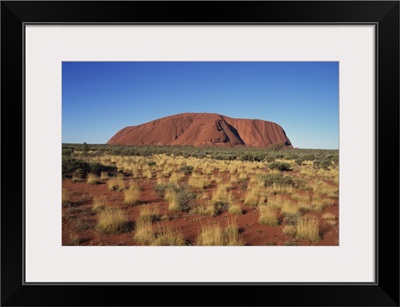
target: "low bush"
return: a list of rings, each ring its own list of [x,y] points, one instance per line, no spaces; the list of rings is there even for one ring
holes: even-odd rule
[[[197,198],[196,194],[190,192],[185,190],[182,190],[175,193],[173,193],[172,198],[170,201],[169,210],[174,211],[181,211],[185,212],[190,210],[190,209],[193,205],[193,201]]]
[[[180,171],[182,171],[185,175],[189,175],[192,174],[194,167],[192,166],[187,165],[183,165],[180,167]]]
[[[273,184],[290,186],[294,186],[296,182],[297,181],[293,178],[289,176],[284,176],[280,173],[276,174],[272,173],[273,174],[267,174],[260,176],[260,180],[263,182],[264,186],[272,186]]]
[[[105,209],[101,211],[97,214],[98,222],[96,226],[97,230],[104,233],[109,234],[127,231],[128,229],[128,220],[124,212],[120,209],[109,208],[105,208]]]
[[[269,162],[268,168],[272,170],[276,169],[282,171],[290,171],[292,170],[289,163],[275,161],[270,163]]]
[[[261,224],[263,224],[269,226],[276,226],[278,225],[278,221],[275,210],[267,206],[260,206],[259,208],[258,206],[259,216],[258,222]]]

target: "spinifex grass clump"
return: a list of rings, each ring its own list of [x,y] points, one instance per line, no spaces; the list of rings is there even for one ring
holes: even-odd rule
[[[118,176],[116,177],[110,178],[107,183],[108,189],[109,190],[116,190],[121,191],[125,189],[125,183],[123,177],[124,176]]]
[[[152,242],[151,245],[158,246],[181,246],[186,244],[183,234],[179,231],[170,227],[165,226],[163,227],[159,227],[156,231],[155,238]]]
[[[257,206],[259,202],[260,192],[261,192],[259,188],[260,187],[253,187],[248,189],[245,195],[244,202],[245,205],[253,206]]]
[[[160,216],[159,211],[159,207],[154,206],[150,205],[146,205],[142,207],[140,211],[139,219],[143,219],[147,220],[148,219],[152,221],[157,220],[159,217]]]
[[[97,215],[98,222],[96,226],[97,230],[104,233],[109,234],[127,231],[128,227],[128,220],[122,209],[106,208],[100,211]]]
[[[65,189],[62,189],[62,206],[67,206],[70,202],[70,196],[69,192]]]
[[[294,235],[296,232],[296,227],[294,226],[289,225],[285,225],[282,230],[282,233],[286,235]]]
[[[240,246],[244,245],[244,242],[239,233],[239,231],[237,225],[233,224],[228,224],[224,230],[224,245],[229,246]]]
[[[87,183],[93,185],[101,183],[101,181],[98,176],[92,173],[89,173],[87,176]]]
[[[324,214],[323,213],[322,218],[325,219],[328,224],[332,225],[336,225],[337,223],[336,219],[336,215],[328,212]]]
[[[140,218],[136,221],[135,228],[134,240],[136,240],[139,244],[148,245],[152,243],[155,238],[155,233],[153,228],[152,221],[150,217],[145,217],[147,218]]]
[[[104,181],[109,179],[109,177],[108,172],[103,171],[102,173],[101,171],[100,179]]]
[[[196,190],[201,190],[207,188],[211,186],[211,184],[210,180],[208,180],[203,176],[196,173],[194,173],[189,179],[188,181],[188,185],[191,187]]]
[[[282,205],[281,214],[285,216],[291,215],[291,216],[300,214],[299,213],[299,206],[296,204],[292,202],[285,200]]]
[[[194,205],[191,211],[189,211],[193,214],[205,215],[212,216],[216,216],[218,213],[217,209],[214,203],[209,200],[205,200],[205,202],[198,204]]]
[[[98,195],[100,196],[95,196],[93,197],[92,210],[95,212],[99,212],[105,208],[107,203],[107,200],[105,196],[103,195]]]
[[[244,245],[244,241],[240,236],[236,225],[230,224],[225,228],[223,228],[216,224],[212,225],[202,225],[201,232],[198,238],[197,245],[206,246],[235,246]]]
[[[243,213],[243,211],[241,207],[240,202],[232,197],[229,202],[228,212],[235,215],[242,215]]]
[[[277,226],[278,224],[278,220],[276,215],[276,211],[272,208],[268,206],[260,206],[259,208],[258,206],[259,217],[258,221],[261,225],[262,224],[269,226]]]
[[[319,221],[317,217],[315,216],[310,215],[306,215],[299,219],[298,223],[296,227],[296,238],[310,241],[311,242],[316,242],[320,240],[319,231]]]
[[[219,185],[213,195],[212,200],[215,204],[223,205],[227,205],[229,202],[231,196],[227,189],[228,188],[224,185]]]
[[[140,203],[140,188],[138,184],[134,182],[130,185],[129,189],[124,191],[124,203],[130,205],[135,205]]]

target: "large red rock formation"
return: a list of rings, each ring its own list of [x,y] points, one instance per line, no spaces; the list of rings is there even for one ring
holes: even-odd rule
[[[254,119],[237,119],[213,113],[184,113],[166,117],[136,126],[132,126],[124,128],[115,134],[106,144],[135,145],[186,145],[199,147],[200,146],[212,146],[233,147],[238,146],[264,148],[276,144],[284,144],[292,148],[291,143],[281,126],[275,123],[267,121]]]

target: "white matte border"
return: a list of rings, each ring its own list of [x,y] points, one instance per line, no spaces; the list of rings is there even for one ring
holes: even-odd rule
[[[102,25],[26,25],[26,36],[26,232],[26,282],[375,282],[374,191],[375,81],[375,27],[370,25],[326,26],[317,25],[295,26],[260,25],[228,26]],[[332,247],[280,247],[274,246],[258,247],[66,247],[61,245],[61,75],[62,61],[339,61],[340,73],[340,228],[340,246]]]

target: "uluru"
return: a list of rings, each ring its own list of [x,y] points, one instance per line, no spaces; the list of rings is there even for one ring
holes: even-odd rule
[[[111,145],[175,145],[201,147],[245,147],[266,148],[275,144],[282,144],[292,149],[292,144],[281,126],[273,122],[256,119],[239,119],[213,113],[182,113],[157,119],[137,126],[132,126],[126,127],[117,132],[107,143]]]

